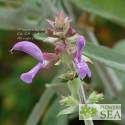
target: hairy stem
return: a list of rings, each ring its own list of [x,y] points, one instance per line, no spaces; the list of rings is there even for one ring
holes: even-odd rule
[[[85,91],[83,86],[80,82],[80,87],[79,94],[80,100],[82,104],[87,104],[87,101]],[[84,120],[85,125],[94,125],[92,118],[91,120]]]

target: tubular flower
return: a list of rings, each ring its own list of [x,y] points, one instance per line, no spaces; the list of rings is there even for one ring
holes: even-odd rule
[[[14,50],[19,51],[20,51],[24,52],[30,55],[36,59],[40,62],[43,63],[44,61],[43,54],[38,46],[37,47],[34,43],[26,41],[22,41],[17,43],[12,47],[11,52]]]
[[[32,83],[33,78],[34,78],[40,69],[45,68],[46,68],[51,61],[53,61],[51,58],[51,56],[54,54],[48,53],[42,53],[42,52],[39,47],[34,44],[34,43],[27,41],[22,41],[17,43],[12,47],[11,52],[15,51],[13,50],[24,52],[30,55],[36,59],[38,60],[38,64],[35,66],[29,71],[25,73],[22,73],[20,77],[22,81],[24,81],[26,83]],[[56,57],[55,55],[53,58],[53,60],[55,56]]]
[[[80,78],[80,79],[84,79],[86,76],[91,77],[91,72],[86,62],[84,62],[86,61],[82,59],[82,52],[85,45],[85,40],[83,36],[79,35],[78,36],[76,42],[76,51],[74,57],[74,61],[75,69],[77,73]]]
[[[79,35],[78,36],[76,40],[76,56],[80,62],[81,59],[82,53],[82,52],[85,45],[85,40],[83,36]]]
[[[43,66],[43,64],[41,63],[39,63],[35,66],[29,71],[25,73],[22,73],[20,77],[21,80],[27,83],[32,83],[33,78],[35,77],[38,72]]]

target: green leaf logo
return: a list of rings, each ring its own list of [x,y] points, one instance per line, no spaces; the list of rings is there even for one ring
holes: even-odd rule
[[[90,113],[90,107],[87,107],[87,105],[83,106],[85,107],[81,107],[82,111],[80,111],[80,113],[86,115],[88,113]]]
[[[92,113],[90,114],[95,114],[99,111],[95,110],[97,109],[92,107],[91,111]]]

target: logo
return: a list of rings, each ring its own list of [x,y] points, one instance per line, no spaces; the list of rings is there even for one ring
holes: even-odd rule
[[[91,119],[96,120],[121,120],[121,104],[79,104],[79,120],[93,120]]]

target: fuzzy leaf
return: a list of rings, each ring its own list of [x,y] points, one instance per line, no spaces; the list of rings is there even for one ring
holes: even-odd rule
[[[60,100],[60,104],[66,106],[71,106],[79,104],[78,103],[78,101],[74,98],[71,96],[67,96],[69,97],[64,97]]]
[[[71,106],[67,108],[66,108],[59,112],[58,116],[71,114],[74,113],[78,112],[78,106]]]
[[[69,83],[68,83],[71,94],[71,96],[75,98],[79,98],[78,95],[79,90],[80,88],[80,84],[81,80],[79,78],[75,78],[74,80],[69,81]]]
[[[57,98],[51,105],[45,115],[42,121],[42,124],[40,125],[61,125],[59,124],[63,125],[67,125],[68,120],[67,122],[67,116],[63,116],[58,118],[57,117],[58,112],[61,110],[59,103],[59,101]],[[53,115],[54,114],[56,115]]]
[[[99,101],[103,100],[104,98],[103,99],[103,94],[102,93],[98,94],[94,91],[89,95],[88,101],[87,99],[87,103],[92,104],[94,104],[98,102]]]
[[[93,59],[93,63],[94,61],[95,60],[107,66],[123,71],[125,71],[125,55],[117,52],[112,49],[110,49],[106,47],[100,46],[102,45],[98,46],[94,45],[93,43],[87,42],[86,46],[84,50],[84,54],[89,57]]]
[[[38,33],[33,36],[34,38],[34,39],[45,42],[52,43],[58,40],[58,38],[48,37],[46,34],[42,33]]]
[[[125,1],[123,0],[72,0],[72,2],[73,2],[80,8],[91,13],[94,13],[95,14],[111,20],[112,21],[116,22],[121,25],[124,25],[125,27],[125,9],[124,4],[125,6]]]

